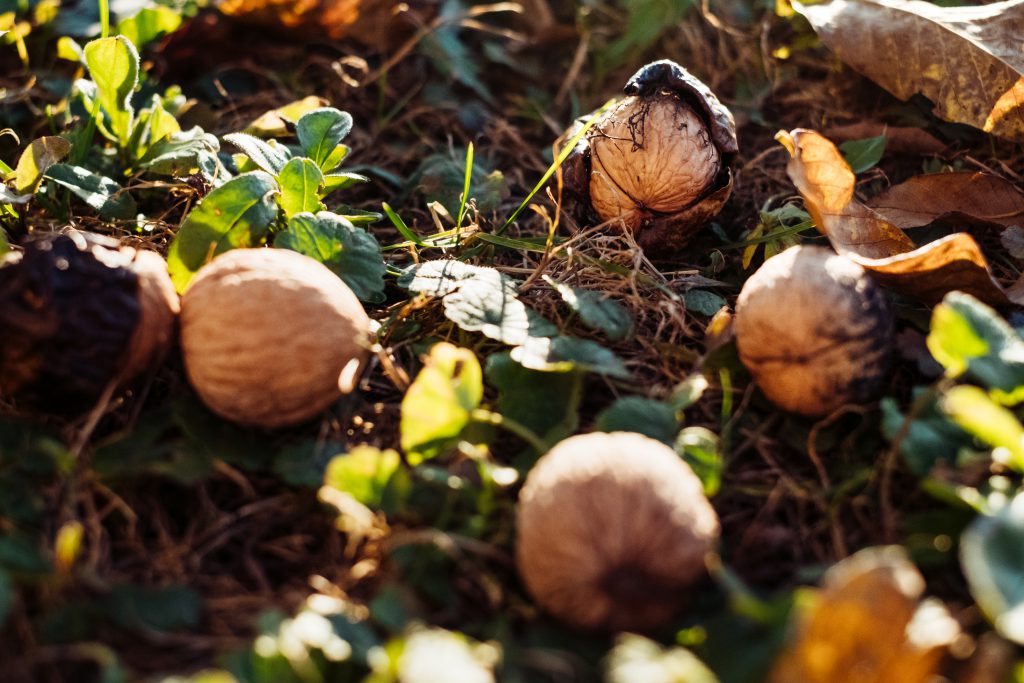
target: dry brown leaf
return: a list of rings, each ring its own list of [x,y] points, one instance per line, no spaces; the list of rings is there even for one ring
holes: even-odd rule
[[[946,120],[969,124],[996,135],[1016,140],[1024,140],[1024,50],[1024,0],[1007,0],[983,6],[944,8],[918,0],[831,0],[818,4],[793,3],[794,8],[809,21],[824,43],[849,65],[904,101],[919,92],[935,103],[935,113]]]
[[[927,225],[938,219],[960,215],[1005,226],[1024,225],[1024,195],[1013,183],[994,175],[977,172],[958,172],[916,176],[899,185],[894,186],[868,203],[871,208],[893,225],[904,229]]]
[[[837,251],[871,271],[885,285],[929,303],[937,303],[947,291],[961,290],[994,305],[1004,305],[1010,302],[1024,305],[1024,282],[1005,290],[992,278],[986,259],[976,241],[966,233],[960,232],[917,248],[904,232],[871,208],[854,198],[855,176],[836,147],[821,134],[809,130],[797,129],[787,133],[781,132],[777,137],[792,155],[786,171],[800,193],[819,231],[826,236]]]
[[[923,578],[899,546],[866,549],[838,563],[826,572],[821,588],[800,612],[794,633],[777,661],[769,678],[769,683],[926,683],[933,679],[947,646],[959,636],[959,626],[940,602],[928,600],[920,601],[925,587]]]

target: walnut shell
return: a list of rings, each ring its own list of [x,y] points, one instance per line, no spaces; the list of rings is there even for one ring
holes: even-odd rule
[[[619,225],[633,234],[640,247],[653,254],[677,251],[720,210],[731,193],[732,181],[730,166],[738,150],[732,115],[706,86],[674,62],[664,60],[644,66],[628,81],[625,91],[627,97],[596,121],[568,158],[563,169],[566,190],[576,218],[582,223],[620,219]],[[578,121],[571,134],[581,127],[587,118]]]
[[[767,397],[782,409],[809,416],[824,416],[845,404],[866,402],[874,397],[882,387],[890,367],[893,344],[893,317],[886,297],[861,266],[823,247],[797,246],[769,259],[745,282],[737,302],[734,327],[740,358]]]
[[[541,606],[562,620],[583,629],[644,630],[657,627],[673,617],[685,600],[687,590],[705,573],[705,556],[712,551],[719,534],[719,519],[704,494],[700,480],[669,446],[632,432],[578,434],[559,443],[539,460],[526,479],[517,507],[517,565],[527,588]]]
[[[314,417],[355,386],[369,352],[370,320],[355,295],[335,274],[319,262],[287,249],[237,249],[221,254],[199,270],[182,297],[181,342],[188,378],[205,404],[218,415],[241,424],[269,429],[298,424]]]
[[[108,387],[123,388],[145,371],[159,364],[172,342],[180,303],[167,273],[166,264],[158,254],[120,246],[117,241],[94,234],[70,231],[60,234],[47,234],[24,243],[22,251],[9,253],[0,262],[0,394],[18,406],[58,414],[78,414],[94,406]]]

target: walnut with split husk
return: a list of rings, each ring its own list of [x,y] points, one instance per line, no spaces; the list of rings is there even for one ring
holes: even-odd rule
[[[629,80],[623,92],[628,96],[599,117],[567,159],[563,170],[565,187],[578,222],[612,221],[633,234],[639,247],[652,254],[668,254],[681,248],[722,209],[732,190],[731,165],[738,151],[733,116],[708,87],[676,63],[664,59],[644,66]],[[571,134],[587,122],[578,121]]]
[[[80,414],[91,407],[109,390],[124,387],[160,361],[172,343],[179,303],[163,259],[157,253],[120,246],[116,240],[89,233],[69,231],[29,239],[20,251],[9,252],[0,262],[0,395],[20,409],[66,415]]]

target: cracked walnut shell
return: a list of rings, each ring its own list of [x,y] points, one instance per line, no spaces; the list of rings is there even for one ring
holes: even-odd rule
[[[767,260],[745,283],[737,301],[734,328],[740,358],[767,397],[781,409],[809,416],[825,416],[844,404],[868,402],[880,391],[890,367],[893,342],[893,317],[886,297],[860,265],[823,247],[797,246]]]
[[[199,270],[182,297],[181,342],[188,378],[205,404],[218,415],[240,424],[270,429],[297,424],[312,418],[346,393],[353,390],[369,352],[370,320],[355,295],[335,274],[319,262],[290,250],[264,248],[227,251]]]
[[[562,441],[539,460],[528,475],[517,504],[517,566],[527,588],[541,606],[560,619],[583,629],[640,630],[655,628],[672,618],[686,600],[687,592],[705,573],[705,556],[712,551],[719,534],[718,517],[705,496],[701,482],[687,464],[667,445],[634,432],[580,434]]]

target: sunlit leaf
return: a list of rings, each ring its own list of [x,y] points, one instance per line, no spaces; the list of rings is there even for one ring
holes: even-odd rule
[[[322,208],[319,196],[319,190],[324,178],[323,174],[314,162],[307,158],[297,157],[288,161],[277,176],[280,187],[279,201],[285,216],[289,218],[301,212],[310,212],[314,213]]]
[[[514,348],[511,352],[511,357],[528,369],[563,372],[575,368],[622,379],[628,379],[630,374],[622,360],[611,351],[590,340],[564,336],[553,337],[529,337],[523,345]]]
[[[700,479],[706,495],[711,497],[717,494],[721,487],[725,469],[725,459],[721,451],[721,445],[719,436],[707,428],[698,426],[691,426],[683,429],[678,433],[674,443],[675,450],[690,466]]]
[[[152,7],[145,7],[132,17],[122,20],[117,24],[116,32],[126,37],[135,46],[141,49],[153,41],[176,30],[182,24],[182,17],[180,13],[169,7],[162,5],[156,5]]]
[[[242,133],[232,133],[223,136],[224,140],[239,148],[252,162],[258,168],[274,176],[280,173],[291,156],[287,149],[273,142],[267,142],[253,136]]]
[[[331,159],[338,146],[351,130],[353,123],[351,115],[333,108],[326,107],[313,110],[303,114],[296,124],[296,132],[304,154],[313,160],[324,173],[331,171],[341,159]]]
[[[973,172],[953,172],[918,175],[888,189],[867,203],[879,215],[897,227],[907,229],[927,225],[939,219],[960,220],[964,218],[1007,226],[1024,225],[1024,193],[1013,183],[1001,177],[987,173]]]
[[[361,300],[377,304],[384,300],[384,277],[386,270],[376,238],[364,229],[355,227],[343,217],[324,211],[316,214],[303,213],[293,216],[289,221],[287,229],[277,235],[274,242],[275,247],[291,249],[323,263],[340,277]]]
[[[275,179],[266,173],[257,171],[236,177],[210,192],[186,217],[168,251],[167,258],[171,278],[179,292],[183,291],[197,270],[216,255],[234,248],[258,246],[265,238],[270,224],[276,217],[279,210],[273,196],[279,191]]]
[[[211,165],[215,168],[219,166],[216,156],[220,148],[217,138],[198,127],[194,127],[188,131],[174,133],[149,147],[139,162],[139,167],[158,174],[179,177],[206,171]],[[213,181],[213,176],[208,176],[207,180]]]
[[[943,398],[941,404],[946,414],[963,429],[996,450],[996,458],[1019,472],[1024,472],[1024,428],[1014,414],[991,399],[986,392],[974,386],[962,385],[951,388]]]
[[[328,102],[319,96],[311,95],[299,100],[295,101],[264,113],[246,127],[242,132],[252,135],[265,138],[284,137],[289,133],[289,123],[294,125],[302,115],[308,112],[325,106]]]
[[[139,67],[139,55],[134,45],[122,35],[94,40],[85,46],[84,52],[90,75],[97,88],[98,102],[110,118],[111,132],[121,144],[126,144],[130,137],[134,113],[131,103],[131,95],[138,83]]]
[[[605,683],[645,683],[718,683],[718,679],[694,654],[682,647],[672,647],[666,648],[654,641],[639,635],[631,634],[621,634],[617,638],[614,646],[606,657],[605,666]]]
[[[347,453],[334,457],[327,466],[324,483],[350,495],[359,502],[373,509],[378,509],[382,506],[387,489],[392,478],[401,466],[401,457],[395,450],[382,450],[369,446],[357,446]]]
[[[447,343],[434,344],[424,362],[424,366],[403,398],[401,412],[401,444],[406,456],[414,460],[428,459],[437,456],[457,439],[470,421],[472,411],[478,408],[483,396],[482,370],[473,352]]]
[[[20,157],[15,170],[15,190],[20,194],[30,194],[34,192],[48,169],[62,160],[70,152],[71,146],[69,142],[61,137],[50,136],[39,138],[31,142]]]

